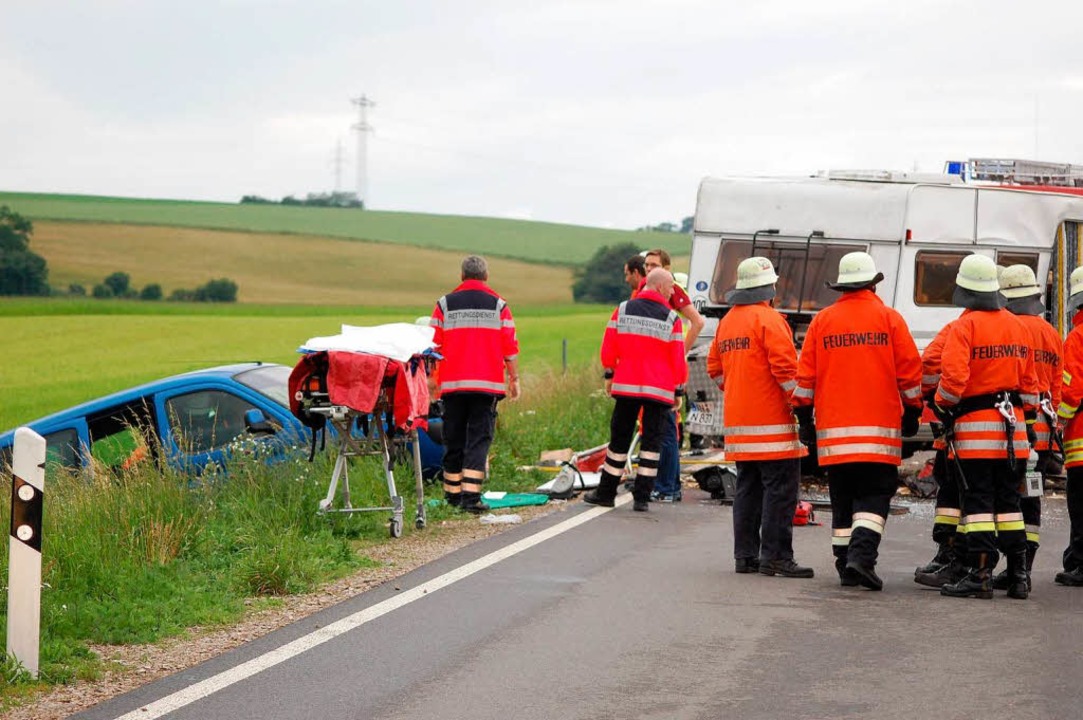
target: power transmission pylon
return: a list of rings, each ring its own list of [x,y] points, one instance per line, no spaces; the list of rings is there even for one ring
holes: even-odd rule
[[[351,98],[351,102],[359,108],[359,120],[351,128],[357,132],[358,145],[357,194],[364,208],[369,206],[367,179],[367,134],[374,129],[367,121],[367,108],[375,107],[375,103],[362,94],[359,98]]]

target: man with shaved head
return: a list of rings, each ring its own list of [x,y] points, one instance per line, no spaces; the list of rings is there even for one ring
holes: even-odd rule
[[[686,382],[687,372],[680,316],[668,304],[674,285],[673,276],[667,271],[658,267],[648,273],[644,287],[635,298],[620,304],[609,321],[603,338],[601,356],[607,393],[616,400],[611,420],[611,434],[598,488],[583,496],[586,503],[612,507],[627,458],[637,419],[642,411],[642,432],[638,467],[633,492],[635,511],[647,511],[658,467],[663,427],[675,402],[678,387]]]

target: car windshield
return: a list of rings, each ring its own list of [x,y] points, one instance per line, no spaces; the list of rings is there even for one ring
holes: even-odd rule
[[[241,372],[234,376],[235,380],[271,399],[284,407],[289,407],[288,382],[291,368],[280,365],[268,365]]]
[[[756,255],[770,258],[779,277],[776,287],[776,296],[772,305],[780,310],[797,310],[814,311],[830,305],[839,295],[825,286],[825,281],[835,280],[839,259],[847,253],[865,250],[865,246],[814,243],[809,246],[806,266],[806,243],[767,241],[761,239],[756,242]],[[725,295],[736,287],[736,266],[750,255],[751,243],[747,241],[726,240],[722,244],[717,257],[710,297],[712,304],[725,304]],[[798,309],[799,295],[802,301]]]

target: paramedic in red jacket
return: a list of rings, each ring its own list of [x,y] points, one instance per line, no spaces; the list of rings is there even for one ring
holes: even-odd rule
[[[719,323],[707,357],[707,372],[722,390],[726,460],[736,462],[737,482],[733,513],[735,572],[799,578],[813,578],[813,568],[799,566],[793,559],[792,529],[800,482],[800,458],[808,454],[798,437],[798,425],[788,398],[796,385],[797,356],[791,329],[782,314],[770,306],[778,278],[769,259],[760,256],[743,260],[736,268],[736,288],[725,297],[732,307]]]
[[[1070,277],[1070,294],[1067,311],[1072,317],[1072,329],[1064,342],[1062,395],[1058,413],[1064,425],[1065,464],[1067,471],[1066,498],[1070,523],[1069,544],[1063,554],[1063,570],[1055,576],[1055,583],[1068,586],[1083,586],[1083,412],[1079,412],[1083,404],[1083,308],[1083,266],[1074,270]]]
[[[966,311],[953,323],[943,348],[940,381],[934,398],[936,410],[953,438],[947,449],[958,457],[964,488],[962,527],[966,529],[967,573],[961,580],[940,587],[942,596],[992,598],[992,572],[998,558],[998,547],[1005,554],[1012,579],[1009,597],[1024,599],[1028,596],[1025,573],[1026,557],[1025,528],[1019,502],[1017,463],[1026,463],[1030,451],[1025,420],[1038,410],[1039,398],[1031,332],[1015,315],[1004,309],[996,268],[991,258],[973,253],[961,260],[952,302]]]
[[[520,391],[517,358],[519,350],[513,317],[505,300],[487,285],[488,275],[486,260],[473,254],[462,261],[460,286],[437,301],[431,321],[435,330],[433,342],[444,359],[440,364],[440,396],[444,402],[444,441],[446,449],[443,465],[445,499],[452,505],[474,514],[490,509],[480,498],[486,474],[488,452],[493,438],[497,402],[505,396],[516,400]]]
[[[810,324],[803,343],[793,397],[801,427],[802,439],[816,445],[819,464],[827,469],[832,512],[832,548],[841,585],[881,590],[883,584],[875,571],[879,547],[898,482],[898,467],[901,463],[902,438],[917,434],[922,410],[921,389],[921,359],[903,317],[875,294],[875,287],[883,278],[866,252],[852,252],[841,257],[837,282],[827,286],[843,293],[836,302],[818,313]]]
[[[1042,289],[1038,284],[1033,270],[1028,265],[1018,264],[1005,268],[999,278],[1001,293],[1005,298],[1006,309],[1018,318],[1030,331],[1039,392],[1042,402],[1038,412],[1026,422],[1032,425],[1032,448],[1038,455],[1037,471],[1044,471],[1051,454],[1055,450],[1053,438],[1056,423],[1055,410],[1060,404],[1063,371],[1062,366],[1063,344],[1059,333],[1045,318],[1045,308],[1041,300]],[[1019,498],[1026,534],[1026,561],[1025,568],[1028,591],[1031,585],[1030,575],[1040,542],[1041,510],[1041,497],[1023,495]],[[999,590],[1011,590],[1012,578],[1006,569],[992,579],[993,588]],[[1020,488],[1026,485],[1026,463],[1020,462],[1016,467]],[[1055,416],[1049,417],[1050,410]]]
[[[612,507],[628,456],[637,418],[642,410],[642,430],[638,468],[633,491],[635,511],[647,511],[658,467],[663,425],[675,403],[677,388],[686,382],[687,372],[680,316],[668,304],[674,285],[672,274],[663,269],[653,269],[648,275],[645,287],[635,298],[620,304],[611,317],[604,335],[600,355],[608,394],[615,399],[610,428],[610,438],[598,488],[586,494],[583,501],[592,504]]]

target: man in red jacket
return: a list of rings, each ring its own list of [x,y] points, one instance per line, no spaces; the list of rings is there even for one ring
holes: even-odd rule
[[[962,524],[965,528],[967,548],[967,575],[940,588],[941,596],[992,598],[992,571],[998,559],[998,548],[1005,553],[1012,582],[1008,596],[1024,600],[1029,594],[1025,579],[1026,551],[1025,526],[1019,503],[1017,463],[1026,462],[1030,451],[1025,423],[1039,407],[1038,381],[1035,369],[1032,336],[1025,324],[1004,308],[995,263],[988,257],[974,253],[961,260],[952,303],[966,310],[951,326],[942,351],[940,380],[934,398],[935,410],[945,424],[951,441],[947,449],[957,457],[964,491]]]
[[[1045,318],[1045,308],[1041,300],[1043,290],[1038,284],[1033,270],[1028,265],[1016,264],[1004,269],[999,280],[1002,294],[1006,300],[1006,309],[1022,321],[1031,333],[1033,343],[1032,349],[1040,396],[1042,401],[1038,412],[1026,421],[1033,426],[1029,434],[1033,449],[1038,455],[1038,471],[1044,470],[1056,443],[1053,436],[1056,428],[1055,408],[1059,406],[1061,397],[1063,344],[1059,333]],[[1041,496],[1020,495],[1020,504],[1026,535],[1026,550],[1025,573],[1019,572],[1015,578],[1006,570],[995,576],[992,582],[994,590],[1009,590],[1018,596],[1020,589],[1011,587],[1025,576],[1028,593],[1031,586],[1031,572],[1040,541],[1041,511]],[[1026,463],[1020,462],[1016,467],[1020,487],[1026,486]]]
[[[488,278],[487,263],[483,258],[471,255],[462,260],[460,286],[437,301],[431,321],[435,331],[433,341],[444,358],[440,365],[440,395],[444,402],[444,439],[446,450],[443,465],[445,498],[449,504],[471,513],[486,512],[489,508],[480,498],[486,474],[488,452],[493,437],[497,402],[506,396],[515,400],[520,394],[517,358],[519,351],[514,320],[505,300],[486,284]]]
[[[1083,586],[1083,412],[1079,412],[1083,404],[1083,308],[1083,266],[1074,270],[1070,277],[1070,297],[1066,308],[1072,319],[1072,329],[1064,342],[1062,394],[1058,414],[1064,425],[1065,466],[1067,470],[1066,499],[1070,524],[1069,544],[1063,554],[1063,571],[1056,574],[1055,582],[1062,585],[1076,587]]]
[[[736,462],[737,486],[733,509],[735,572],[810,579],[815,574],[812,568],[799,566],[793,559],[792,529],[800,482],[800,458],[808,454],[798,438],[798,426],[788,398],[796,384],[797,356],[790,328],[782,314],[770,306],[778,278],[769,259],[755,256],[738,264],[736,287],[725,299],[732,307],[719,323],[707,357],[707,370],[724,394],[725,459]]]
[[[841,582],[845,586],[859,585],[878,592],[884,584],[875,571],[879,546],[886,526],[891,500],[897,489],[903,437],[913,436],[918,430],[922,408],[920,355],[902,316],[876,296],[875,287],[883,278],[866,252],[852,252],[840,258],[838,280],[828,286],[842,293],[840,299],[814,316],[803,342],[793,399],[801,425],[802,439],[811,441],[813,431],[819,464],[827,469],[832,511],[832,548]]]
[[[674,406],[677,388],[686,382],[687,372],[680,316],[668,306],[674,283],[671,273],[662,269],[655,269],[648,273],[646,284],[634,299],[624,302],[614,311],[604,334],[600,355],[608,394],[616,400],[611,420],[611,434],[598,488],[583,496],[586,503],[612,507],[627,458],[637,419],[642,409],[642,432],[638,467],[633,492],[635,511],[647,511],[658,467],[662,435],[668,412]]]

